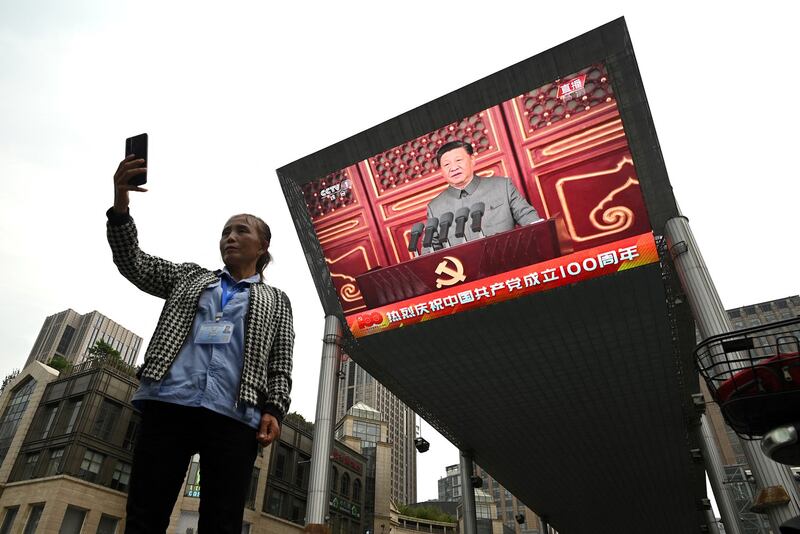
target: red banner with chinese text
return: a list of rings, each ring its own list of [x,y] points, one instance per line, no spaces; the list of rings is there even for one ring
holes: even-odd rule
[[[564,256],[424,295],[346,316],[349,327],[356,338],[449,315],[470,309],[500,302],[517,297],[656,262],[659,258],[653,234],[649,232]]]

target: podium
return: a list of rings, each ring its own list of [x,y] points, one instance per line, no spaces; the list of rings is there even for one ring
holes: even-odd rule
[[[472,281],[558,257],[571,251],[563,250],[559,243],[559,219],[551,218],[504,232],[438,250],[389,267],[379,267],[355,277],[368,310],[449,287],[455,287],[458,283]]]

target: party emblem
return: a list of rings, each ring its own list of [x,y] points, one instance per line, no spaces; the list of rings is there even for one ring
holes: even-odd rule
[[[451,278],[447,279],[437,278],[436,283],[436,288],[441,288],[445,286],[450,286],[466,280],[462,263],[456,258],[449,256],[445,256],[444,260],[437,267],[435,271],[437,275],[446,275]],[[449,267],[450,262],[455,267]]]

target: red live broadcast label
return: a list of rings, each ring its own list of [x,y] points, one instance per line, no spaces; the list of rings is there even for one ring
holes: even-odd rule
[[[394,303],[385,306],[348,315],[346,319],[354,337],[361,337],[449,315],[470,309],[507,300],[529,294],[644,265],[658,261],[658,253],[652,233],[643,234],[492,276]]]
[[[586,74],[564,81],[558,83],[557,98],[568,100],[577,95],[573,94],[579,92],[583,95],[585,83]]]

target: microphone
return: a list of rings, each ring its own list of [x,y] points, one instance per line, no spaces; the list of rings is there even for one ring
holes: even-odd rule
[[[455,237],[465,239],[464,233],[466,221],[469,215],[469,208],[463,207],[456,211],[455,216],[456,227],[455,232]]]
[[[434,234],[437,230],[439,223],[439,219],[435,217],[430,217],[426,222],[424,226],[424,233],[423,240],[422,244],[423,248],[431,248]]]
[[[482,231],[481,226],[482,218],[484,214],[485,208],[485,204],[482,202],[477,202],[470,207],[471,213],[470,215],[472,220],[471,227],[472,232],[477,234],[481,237],[485,237]]]
[[[441,244],[446,247],[450,246],[448,239],[449,230],[454,218],[453,212],[444,212],[439,219],[439,224],[440,224],[438,233]]]
[[[410,240],[408,248],[408,251],[413,253],[414,257],[418,256],[418,251],[417,249],[420,238],[424,228],[424,223],[418,222],[413,225],[411,229]]]

